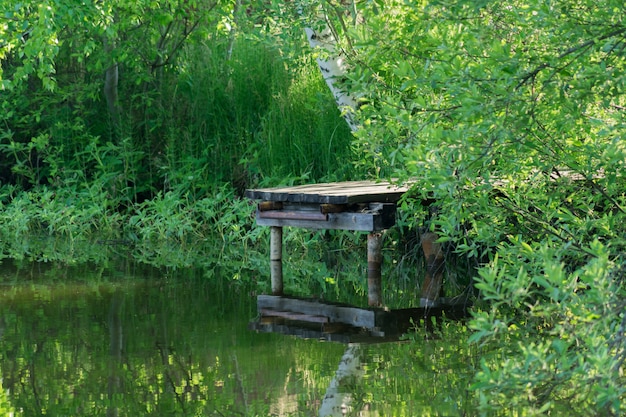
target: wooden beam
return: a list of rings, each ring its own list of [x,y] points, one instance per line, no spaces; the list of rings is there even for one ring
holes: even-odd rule
[[[304,221],[322,221],[324,222],[328,220],[328,215],[320,212],[315,212],[300,210],[269,210],[265,211],[258,211],[258,219],[274,219],[281,220]]]
[[[268,317],[278,317],[296,321],[302,321],[312,323],[329,323],[329,318],[325,316],[317,315],[305,314],[296,312],[288,311],[279,311],[277,310],[264,308],[259,310],[259,313],[263,316]]]
[[[321,213],[327,214],[330,213],[338,213],[343,212],[347,210],[348,206],[347,204],[320,204],[320,209]]]
[[[396,204],[378,204],[372,205],[375,209],[362,212],[346,212],[322,214],[318,211],[315,213],[303,210],[301,218],[293,218],[296,216],[268,216],[269,211],[263,212],[257,212],[256,221],[258,226],[293,227],[311,229],[323,229],[346,230],[370,232],[383,230],[391,228],[395,224],[396,216]],[[311,220],[307,218],[306,217],[310,216],[321,219],[319,220]],[[327,216],[325,221],[319,221],[322,220],[321,216]]]
[[[263,201],[258,204],[257,208],[259,212],[262,212],[270,210],[281,210],[283,207],[283,203],[279,201]]]
[[[272,295],[283,295],[283,282],[282,259],[282,237],[283,231],[282,227],[271,227],[270,234],[270,263],[271,285]]]

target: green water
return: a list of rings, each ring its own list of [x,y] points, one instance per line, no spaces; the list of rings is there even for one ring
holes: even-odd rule
[[[346,345],[248,331],[247,324],[256,315],[254,290],[196,269],[169,271],[137,267],[122,261],[102,267],[45,263],[21,264],[19,268],[7,262],[0,265],[0,415],[33,416],[318,416],[346,350]],[[360,375],[340,384],[339,391],[349,399],[345,415],[463,415],[469,364],[454,364],[459,370],[453,372],[434,365],[455,353],[441,350],[450,343],[425,340],[358,346]]]

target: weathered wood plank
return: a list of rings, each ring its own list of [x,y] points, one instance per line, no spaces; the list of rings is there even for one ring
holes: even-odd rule
[[[259,200],[322,204],[348,204],[368,202],[397,202],[408,189],[408,186],[399,186],[386,182],[362,181],[348,181],[344,182],[313,184],[300,186],[255,189],[246,190],[245,194],[247,198]]]
[[[325,221],[321,220],[311,220],[304,215],[308,212],[302,211],[303,216],[275,216],[266,214],[272,212],[257,212],[256,221],[258,226],[266,226],[285,227],[285,226],[309,229],[319,229],[346,230],[370,232],[385,230],[390,228],[395,225],[397,207],[393,204],[381,204],[376,206],[376,210],[363,212],[350,212],[330,213],[323,215],[318,212],[314,216],[324,216]]]
[[[258,204],[257,209],[258,211],[262,212],[272,210],[282,210],[283,208],[283,203],[278,201],[263,201]]]
[[[349,206],[346,204],[320,204],[320,212],[324,214],[333,213],[338,213],[342,212],[347,211]]]
[[[315,212],[299,210],[275,210],[261,211],[259,210],[257,214],[258,218],[269,219],[300,220],[320,221],[324,222],[328,220],[328,215],[320,212]]]
[[[303,321],[311,323],[329,323],[329,318],[325,316],[317,315],[305,314],[297,312],[287,311],[280,311],[272,309],[265,308],[258,311],[262,316],[279,317],[284,318],[290,320],[299,321]]]
[[[285,227],[285,226],[309,229],[348,230],[369,232],[389,229],[393,224],[385,224],[382,220],[380,214],[346,213],[329,213],[327,221],[305,220],[281,219],[262,217],[257,217],[257,224],[261,226],[272,226]]]
[[[329,321],[349,324],[356,327],[374,328],[376,325],[376,315],[374,311],[367,310],[354,307],[336,305],[297,299],[266,295],[259,295],[257,298],[257,309],[260,311],[264,309],[270,309],[278,311],[290,311],[312,316],[319,315],[328,317]]]

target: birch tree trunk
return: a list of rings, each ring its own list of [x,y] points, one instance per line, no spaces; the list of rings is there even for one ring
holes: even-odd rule
[[[241,9],[241,0],[236,0],[233,9],[233,20],[232,25],[229,32],[229,42],[227,50],[227,58],[226,56],[227,61],[230,61],[232,56],[234,46],[236,38],[236,31],[238,30],[240,7]]]
[[[321,17],[325,23],[320,29],[316,30],[311,27],[304,28],[310,46],[314,49],[319,49],[322,54],[317,60],[319,66],[323,77],[352,132],[354,132],[360,127],[356,120],[357,98],[352,94],[346,90],[342,83],[345,80],[348,68],[345,53],[340,46],[335,34],[328,22],[326,18],[322,15]]]

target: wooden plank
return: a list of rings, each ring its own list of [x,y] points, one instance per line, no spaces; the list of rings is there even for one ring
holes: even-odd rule
[[[263,201],[258,204],[257,209],[258,211],[262,212],[272,210],[280,210],[284,207],[282,202],[274,201]]]
[[[264,308],[259,310],[259,313],[263,316],[279,317],[284,318],[289,320],[309,322],[310,323],[329,323],[329,318],[325,316],[317,315],[305,314],[296,312],[288,311],[280,311],[272,309]]]
[[[257,217],[257,224],[261,226],[272,226],[285,227],[285,226],[309,229],[324,229],[362,231],[369,232],[382,230],[390,228],[394,224],[384,224],[378,220],[381,216],[374,214],[352,213],[340,213],[332,214],[328,214],[328,220],[324,222],[320,221],[310,220],[277,219],[269,218]]]
[[[257,213],[258,218],[269,219],[301,220],[318,221],[324,222],[328,220],[328,215],[320,212],[315,212],[299,210],[276,210],[260,211],[260,209]]]
[[[328,317],[329,321],[349,324],[356,327],[362,327],[370,329],[376,327],[376,316],[375,311],[353,307],[322,303],[318,302],[298,299],[267,295],[259,295],[257,298],[257,309],[260,311],[264,309],[271,309],[279,311],[289,311],[309,315],[320,315]]]
[[[285,227],[285,226],[309,229],[348,230],[369,232],[385,230],[390,228],[395,225],[396,217],[396,208],[395,204],[382,204],[374,206],[376,210],[365,212],[352,212],[330,213],[326,214],[326,221],[313,220],[309,220],[303,217],[299,218],[290,218],[286,215],[285,218],[278,218],[268,217],[265,212],[258,212],[256,217],[257,225],[266,226]]]
[[[348,204],[374,202],[386,202],[393,203],[398,201],[414,182],[410,182],[401,186],[398,186],[387,181],[346,181],[342,182],[313,184],[297,186],[254,189],[247,189],[244,195],[248,198],[258,200],[325,204]],[[604,173],[600,172],[588,178],[580,174],[567,169],[555,170],[548,174],[550,179],[555,181],[562,180],[581,181],[602,178]],[[506,184],[505,180],[496,180],[492,185],[496,188]],[[536,175],[547,175],[542,172],[537,172]],[[532,179],[533,175],[528,178]]]
[[[257,216],[257,225],[262,226],[293,227],[309,229],[325,229],[342,230],[365,231],[384,230],[377,228],[375,218],[377,215],[372,214],[350,213],[339,213],[335,214],[328,214],[328,221],[305,220],[283,219],[270,218]]]
[[[300,186],[254,189],[246,190],[245,194],[247,198],[268,201],[277,201],[301,203],[332,204],[348,204],[368,202],[397,202],[408,189],[408,186],[399,186],[386,182],[362,181],[348,181],[344,182],[313,184]]]
[[[346,204],[320,204],[320,209],[321,213],[325,214],[332,213],[338,213],[342,212],[347,211],[349,206]]]

